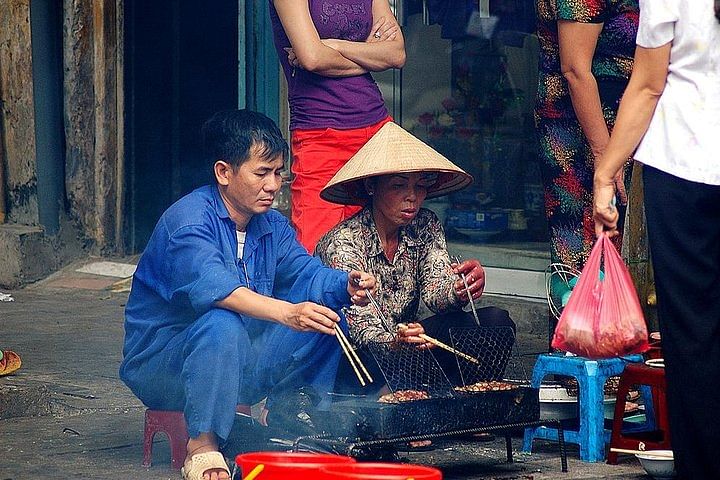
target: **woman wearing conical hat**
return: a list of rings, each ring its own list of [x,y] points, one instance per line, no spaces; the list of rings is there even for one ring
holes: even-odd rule
[[[476,321],[462,309],[482,295],[485,282],[485,272],[477,259],[470,259],[457,264],[451,263],[442,226],[436,214],[422,207],[423,200],[448,194],[471,184],[472,177],[427,145],[394,123],[388,123],[379,130],[328,183],[321,193],[321,197],[330,202],[364,206],[360,212],[336,226],[319,241],[315,253],[328,265],[341,269],[359,269],[373,274],[378,281],[377,302],[390,325],[383,325],[371,307],[353,308],[346,312],[352,341],[357,345],[365,346],[373,342],[405,342],[415,344],[421,349],[433,347],[419,336],[423,333],[449,344],[449,327],[474,326]],[[480,324],[515,327],[506,311],[491,306],[478,310]],[[455,357],[439,350],[434,354],[452,382],[460,381]],[[421,299],[436,315],[421,321],[417,317]],[[468,285],[467,290],[459,274],[464,274]]]

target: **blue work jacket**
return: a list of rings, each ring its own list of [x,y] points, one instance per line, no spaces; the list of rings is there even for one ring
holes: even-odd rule
[[[125,327],[124,360],[120,370],[133,370],[133,362],[142,362],[172,342],[183,341],[182,332],[194,321],[239,287],[245,286],[260,294],[292,302],[313,301],[337,311],[351,302],[347,291],[348,273],[323,266],[298,243],[295,232],[285,217],[274,210],[254,216],[247,225],[243,259],[238,260],[236,229],[216,185],[199,188],[174,203],[161,217],[138,264],[125,312]],[[259,336],[265,329],[278,326],[273,322],[246,318],[243,323],[251,338]]]

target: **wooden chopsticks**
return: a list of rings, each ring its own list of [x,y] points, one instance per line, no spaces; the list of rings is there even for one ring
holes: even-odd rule
[[[665,459],[673,459],[674,457],[672,452],[668,452],[648,450],[635,450],[618,448],[610,448],[610,451],[615,453],[636,454],[643,454]]]
[[[373,383],[373,379],[355,351],[352,345],[342,330],[339,324],[335,324],[335,330],[336,336],[341,347],[360,383],[363,388],[366,384],[365,378],[367,378],[367,383]]]
[[[420,334],[419,337],[427,342],[434,344],[436,346],[454,354],[472,363],[479,364],[478,359],[456,349],[436,339],[425,334]]]
[[[423,333],[418,335],[418,337],[425,341],[456,355],[457,356],[475,364],[479,364],[478,359],[456,349],[450,346],[439,340],[427,335]],[[407,324],[401,323],[397,327],[398,330],[401,330],[409,328]]]

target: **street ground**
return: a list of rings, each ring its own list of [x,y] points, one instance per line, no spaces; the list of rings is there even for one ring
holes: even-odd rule
[[[90,479],[135,479],[146,478],[176,480],[181,478],[179,472],[170,469],[168,444],[163,435],[156,436],[153,467],[141,467],[142,455],[143,407],[118,378],[117,373],[121,357],[123,308],[128,295],[118,277],[76,272],[78,268],[104,259],[85,259],[38,283],[17,291],[2,291],[14,297],[14,302],[0,302],[0,348],[14,350],[22,356],[23,367],[13,375],[0,378],[0,480],[85,478]],[[543,480],[548,479],[649,479],[633,457],[623,456],[617,466],[579,462],[576,446],[568,445],[569,473],[562,473],[556,444],[536,440],[533,454],[520,453],[521,437],[513,440],[515,449],[514,464],[505,463],[505,445],[502,437],[490,442],[462,442],[446,443],[436,450],[405,455],[407,461],[437,466],[448,480],[501,479]]]

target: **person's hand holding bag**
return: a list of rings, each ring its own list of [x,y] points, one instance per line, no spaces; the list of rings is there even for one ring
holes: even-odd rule
[[[647,328],[632,279],[622,259],[606,234],[601,234],[596,243],[575,287],[568,303],[562,313],[553,338],[552,347],[590,358],[608,358],[643,352],[649,348]],[[604,252],[604,275],[601,279],[600,270]]]

